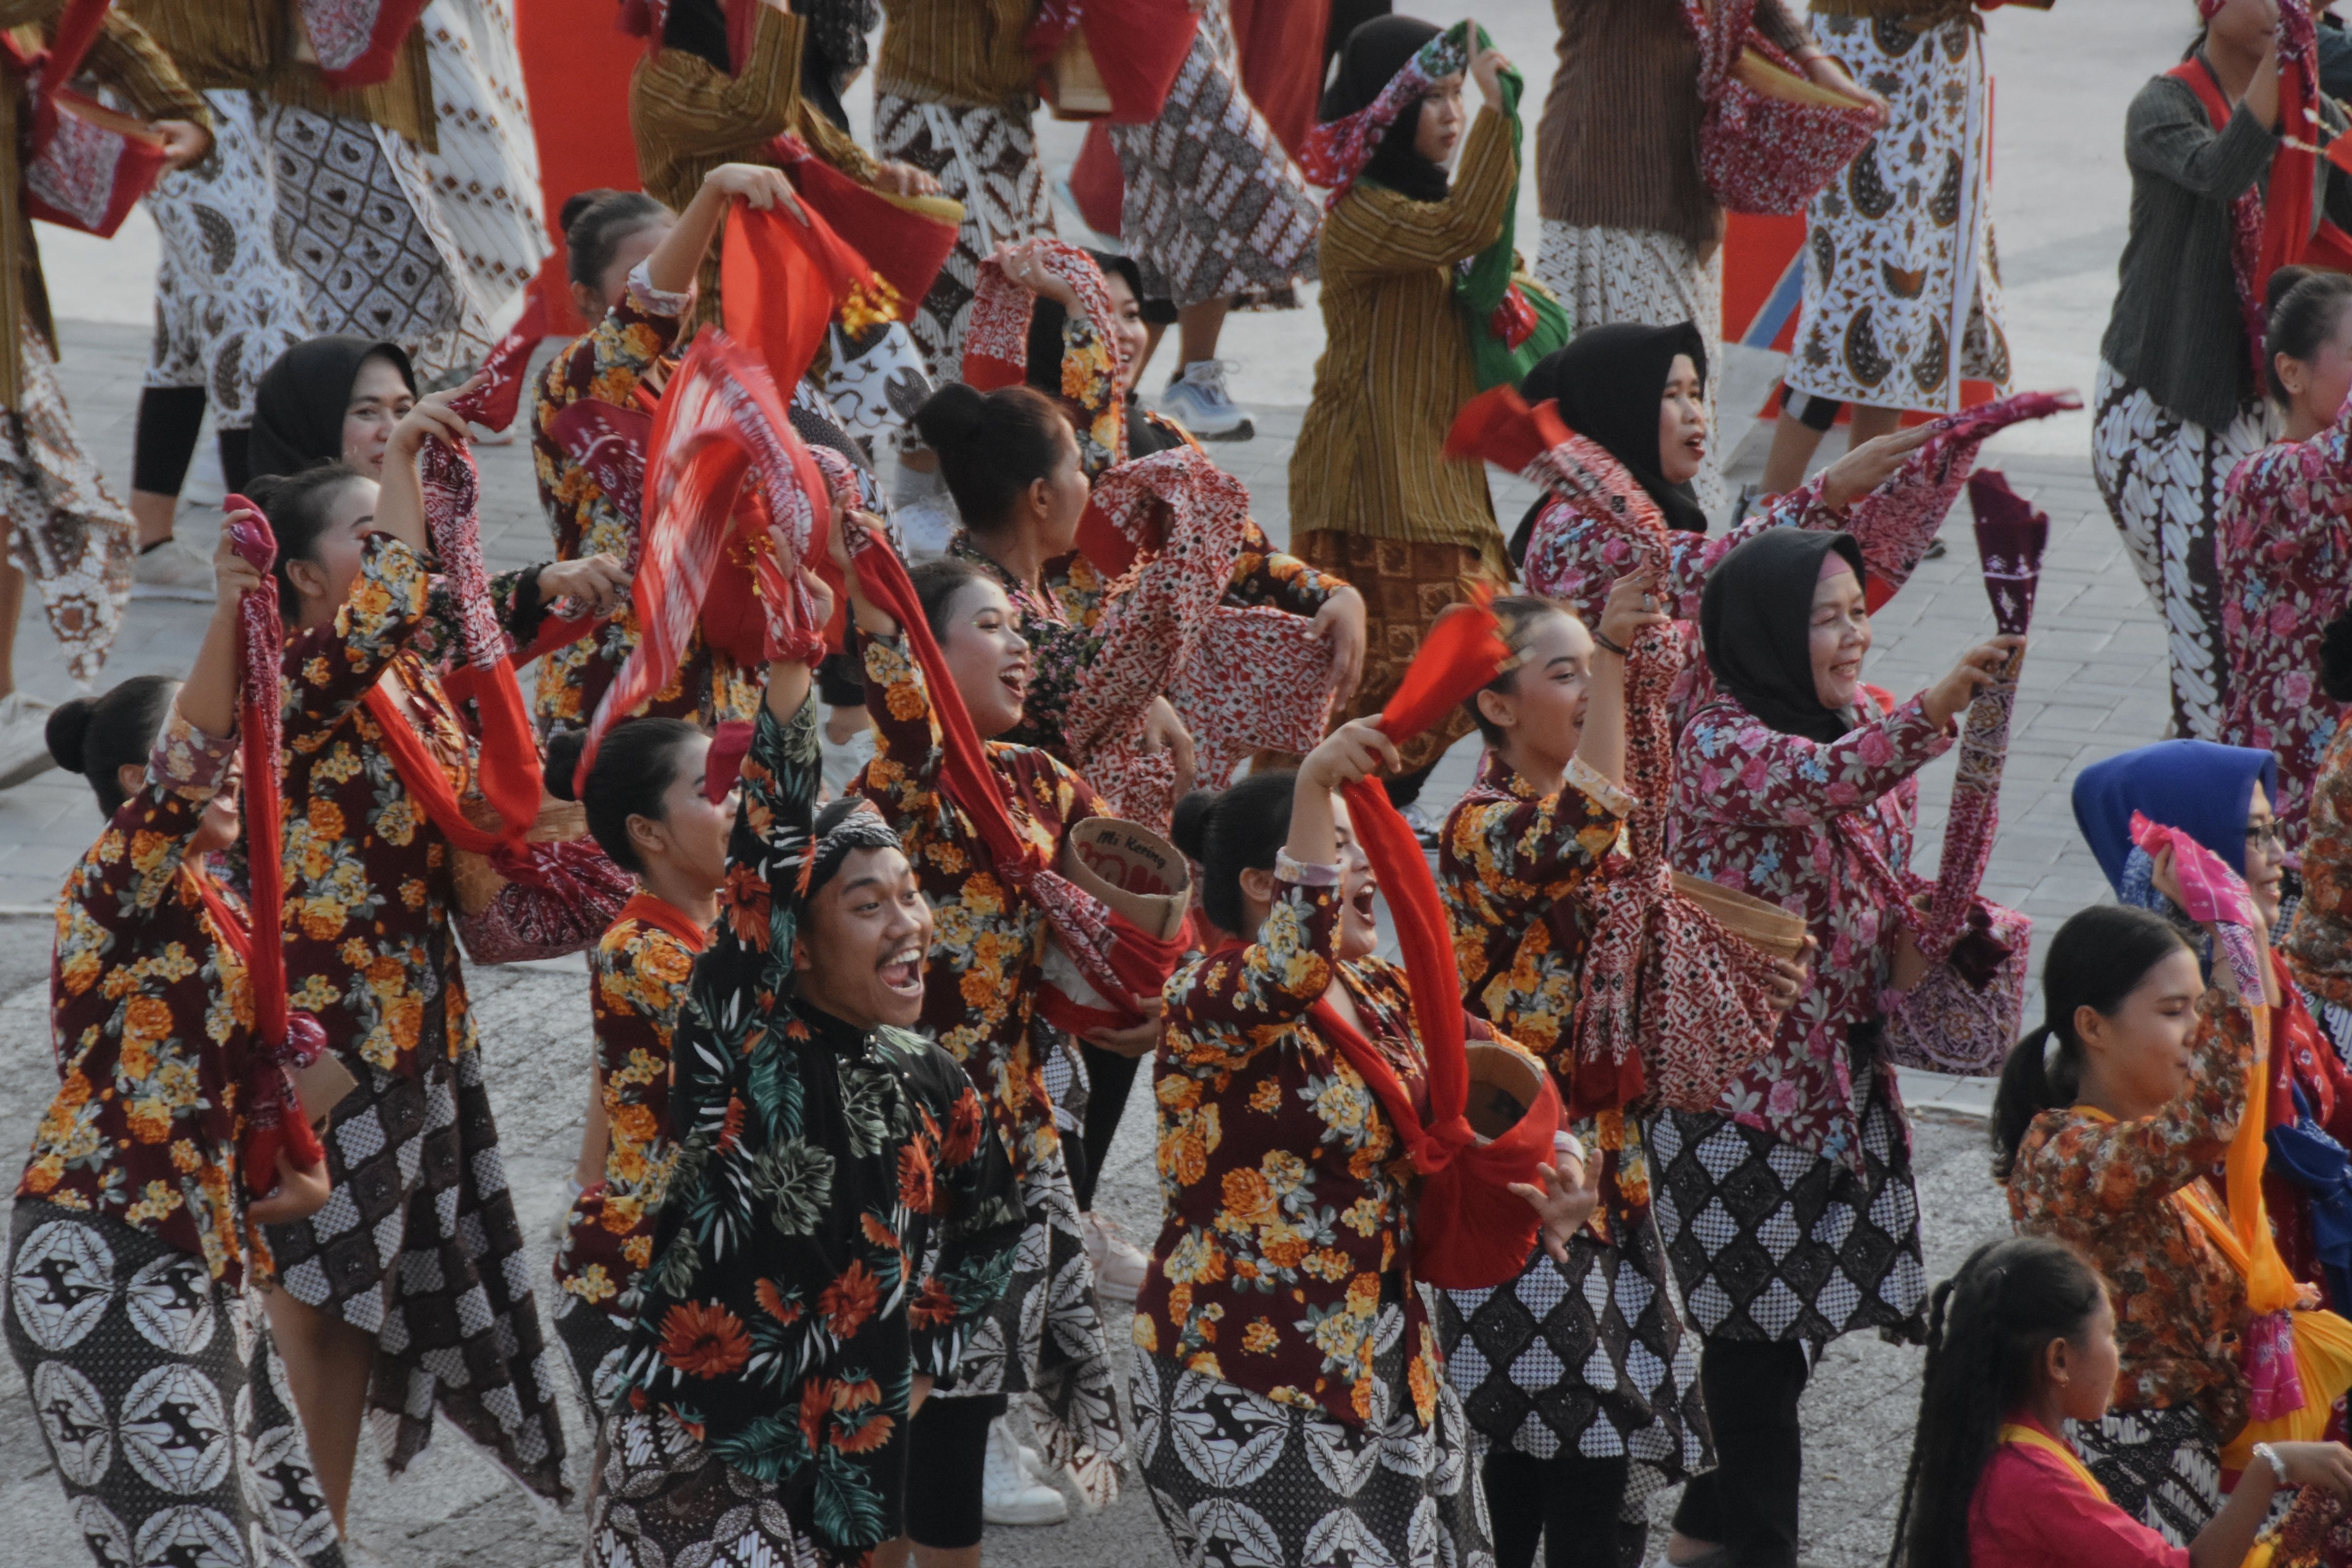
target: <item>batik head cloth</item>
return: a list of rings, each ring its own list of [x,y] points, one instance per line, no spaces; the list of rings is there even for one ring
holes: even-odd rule
[[[822,830],[810,852],[808,879],[802,898],[812,897],[837,875],[849,854],[860,849],[903,849],[902,841],[871,801],[854,796],[827,828],[821,816],[818,825]]]
[[[1474,39],[1485,37],[1466,20],[1449,28],[1423,44],[1369,103],[1317,125],[1308,135],[1299,155],[1300,166],[1310,181],[1328,189],[1327,208],[1337,204],[1375,156],[1389,128],[1437,81],[1467,70]],[[1409,22],[1409,18],[1382,18],[1366,26]]]

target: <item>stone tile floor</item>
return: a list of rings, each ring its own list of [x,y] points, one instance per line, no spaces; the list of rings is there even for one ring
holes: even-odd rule
[[[2165,713],[2161,636],[2080,458],[2018,455],[2004,463],[2015,485],[2052,512],[2053,531],[2006,779],[2004,819],[1987,893],[2036,915],[2043,933],[2105,888],[2073,831],[2065,785],[2085,763],[2160,735]],[[476,970],[471,980],[509,1175],[543,1280],[562,1177],[572,1159],[587,1089],[588,1016],[581,963]],[[1915,1404],[1917,1354],[1856,1335],[1828,1349],[1806,1400],[1808,1560],[1851,1568],[1883,1561]],[[459,1563],[510,1568],[577,1561],[582,1515],[538,1509],[461,1439],[447,1435],[397,1481],[363,1458],[353,1506],[359,1560],[417,1568]],[[1927,565],[1878,618],[1871,679],[1902,691],[1917,688],[1991,628],[1962,515],[1947,531],[1951,553]],[[48,925],[43,917],[0,920],[0,1146],[22,1147],[53,1086],[44,1012]],[[59,879],[86,847],[97,823],[80,781],[51,773],[0,796],[0,906],[45,917]],[[1918,1158],[1933,1274],[1943,1274],[2002,1221],[2000,1194],[1987,1177],[1980,1121],[1929,1109],[1917,1121]],[[65,322],[66,381],[84,439],[118,487],[127,484],[131,426],[146,335],[138,327]],[[0,1516],[12,1521],[15,1562],[66,1563],[80,1553],[20,1380],[0,1376]],[[1132,1489],[1111,1509],[1058,1528],[991,1531],[988,1561],[1033,1568],[1172,1562],[1147,1499]],[[546,547],[525,446],[482,448],[486,549],[494,568],[542,559]],[[1158,1227],[1148,1097],[1137,1095],[1105,1176],[1100,1205],[1146,1243]],[[136,602],[108,676],[184,669],[206,614],[202,605]],[[1286,536],[1285,468],[1299,410],[1256,408],[1257,439],[1219,447],[1218,456],[1251,485],[1261,518],[1278,539]],[[27,618],[17,649],[26,688],[59,698],[71,689],[37,618]],[[1931,873],[1953,763],[1948,759],[1924,774],[1919,869]],[[1441,809],[1467,781],[1475,757],[1467,744],[1452,753],[1429,795]],[[1967,1111],[1981,1088],[1922,1082],[1920,1098]],[[1531,494],[1520,482],[1495,475],[1497,514],[1514,520]],[[218,515],[191,504],[181,527],[192,544],[208,549]],[[1733,474],[1743,478],[1761,462],[1753,439],[1734,455]],[[573,1412],[573,1452],[586,1441]]]

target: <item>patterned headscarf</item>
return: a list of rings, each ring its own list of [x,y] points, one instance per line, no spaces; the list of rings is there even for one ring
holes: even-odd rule
[[[1328,189],[1327,209],[1338,203],[1383,149],[1387,132],[1442,79],[1466,71],[1471,58],[1472,25],[1463,22],[1441,33],[1413,18],[1391,16],[1366,23],[1351,33],[1325,109],[1330,117],[1311,131],[1299,154],[1300,166],[1310,181]],[[1375,92],[1366,79],[1375,77],[1380,66],[1402,47],[1413,51]],[[1410,189],[1404,193],[1421,199],[1442,199],[1443,173],[1439,172],[1440,191],[1432,197]]]
[[[819,831],[807,860],[808,875],[799,895],[804,902],[831,881],[851,853],[863,849],[904,849],[901,839],[869,799],[853,795],[821,813],[816,825]],[[828,827],[826,818],[834,818]]]

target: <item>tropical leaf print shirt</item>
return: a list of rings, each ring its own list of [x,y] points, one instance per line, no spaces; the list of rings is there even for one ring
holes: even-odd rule
[[[2121,1410],[2198,1405],[2226,1442],[2246,1420],[2249,1391],[2241,1366],[2242,1337],[2250,1318],[2242,1279],[2201,1226],[2171,1194],[2192,1187],[2217,1215],[2227,1207],[2206,1178],[2221,1163],[2244,1110],[2253,1035],[2245,1011],[2216,991],[2200,998],[2186,1089],[2154,1116],[2119,1123],[2083,1106],[2046,1110],[2033,1120],[2021,1143],[2007,1185],[2011,1214],[2021,1230],[2068,1241],[2096,1264],[2109,1285],[2121,1365],[2113,1402]]]
[[[1727,1087],[1717,1110],[1801,1149],[1851,1163],[1859,1162],[1859,1121],[1868,1086],[1854,1083],[1848,1036],[1883,1016],[1879,1000],[1899,928],[1889,876],[1909,863],[1914,843],[1917,769],[1951,746],[1954,730],[1932,722],[1918,697],[1896,706],[1886,693],[1865,685],[1858,697],[1859,726],[1829,743],[1775,731],[1722,693],[1694,711],[1677,742],[1674,858],[1676,868],[1743,891],[1804,917],[1819,948],[1811,959],[1811,983],[1783,1020],[1771,1049]],[[1894,1095],[1891,1066],[1883,1071],[1883,1093]]]
[[[1225,947],[1191,963],[1171,979],[1154,1087],[1164,1221],[1133,1321],[1136,1346],[1192,1370],[1360,1426],[1399,1418],[1375,1360],[1401,1349],[1412,1418],[1427,1426],[1444,1363],[1410,1271],[1412,1195],[1400,1164],[1404,1149],[1375,1094],[1307,1014],[1339,973],[1367,1036],[1383,1054],[1417,1106],[1426,1105],[1425,1074],[1402,971],[1381,960],[1339,962],[1339,868],[1304,865],[1278,858],[1276,899],[1254,944]],[[1401,1341],[1383,1348],[1378,1331],[1399,1322]],[[1470,1019],[1474,1038],[1492,1033]]]
[[[856,1028],[794,998],[792,961],[819,777],[814,697],[785,725],[761,707],[743,772],[718,928],[695,969],[675,1037],[667,1124],[677,1147],[621,1377],[632,1406],[663,1405],[731,1468],[780,1489],[797,1523],[833,1563],[863,1563],[876,1545],[898,1534],[912,1376],[952,1377],[969,1324],[1003,1292],[1023,1220],[1010,1169],[971,1081],[948,1055],[908,1030]]]
[[[865,694],[878,742],[860,786],[895,826],[933,910],[936,925],[920,1027],[960,1062],[980,1088],[1018,1170],[1024,1175],[1059,1150],[1049,1093],[1031,1027],[1048,934],[1045,910],[997,866],[975,824],[940,788],[941,743],[924,675],[899,638],[865,638]],[[1014,826],[1050,868],[1070,824],[1110,813],[1085,779],[1042,749],[992,741],[985,745],[992,771],[1004,790]]]
[[[609,1134],[604,1178],[584,1191],[572,1207],[554,1272],[561,1288],[627,1326],[636,1302],[627,1298],[652,1253],[655,1211],[659,1207],[675,1152],[666,1133],[673,1038],[698,950],[656,923],[633,916],[617,921],[602,937],[592,957],[591,1000],[596,1058]]]
[[[2221,741],[2275,752],[2280,795],[2273,804],[2287,847],[2299,853],[2305,843],[2311,793],[2327,746],[2347,708],[2317,687],[2325,628],[2352,597],[2352,422],[2351,409],[2307,442],[2277,442],[2241,462],[2228,479],[2214,545],[2228,680]]]
[[[590,331],[553,356],[536,388],[531,419],[533,458],[540,499],[548,514],[558,559],[569,561],[605,552],[634,564],[640,542],[635,524],[588,469],[574,462],[548,433],[552,420],[576,400],[589,397],[634,409],[638,390],[666,366],[694,295],[655,289],[642,263],[631,275],[625,295]],[[635,610],[625,602],[596,631],[542,658],[533,700],[535,717],[543,731],[584,726],[641,638]],[[725,721],[751,719],[764,691],[761,674],[703,641],[698,629],[690,634],[670,681],[634,715],[679,716],[709,727]]]
[[[211,1276],[235,1289],[242,1280],[248,1247],[257,1272],[270,1268],[258,1228],[245,1226],[239,1151],[246,1126],[241,1113],[254,1015],[246,967],[215,924],[184,859],[189,844],[237,754],[235,740],[211,737],[189,725],[174,708],[150,761],[145,788],[125,802],[67,880],[58,906],[51,978],[51,1016],[62,1083],[38,1126],[17,1195],[124,1221],[205,1262]],[[240,908],[234,893],[221,889],[229,908]]]

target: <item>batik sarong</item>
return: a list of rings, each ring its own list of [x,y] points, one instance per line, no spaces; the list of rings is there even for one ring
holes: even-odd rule
[[[1054,231],[1054,221],[1031,124],[994,108],[956,106],[877,91],[874,138],[878,157],[910,163],[937,176],[943,195],[964,204],[965,215],[955,247],[922,302],[908,301],[908,323],[936,379],[960,379],[964,339],[980,264],[1000,245]]]

